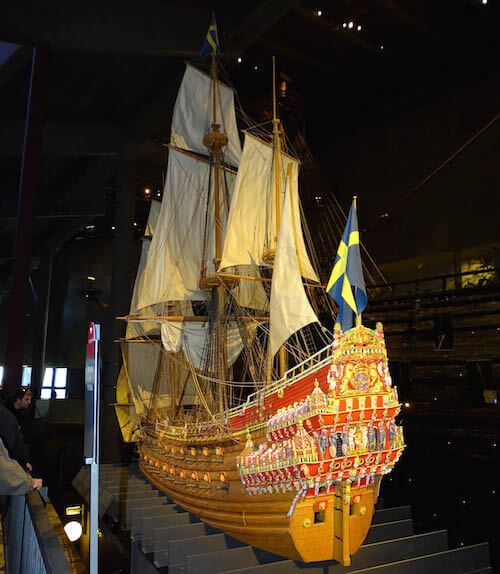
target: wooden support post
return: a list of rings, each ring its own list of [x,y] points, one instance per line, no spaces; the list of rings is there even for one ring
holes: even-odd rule
[[[52,278],[53,260],[53,250],[45,250],[42,254],[40,262],[37,295],[37,306],[35,332],[33,344],[32,369],[31,385],[33,396],[32,404],[33,406],[33,416],[35,409],[35,402],[40,398],[41,390],[45,368],[45,364],[47,340]]]
[[[41,155],[46,106],[48,65],[48,47],[44,45],[36,45],[33,51],[33,56],[27,110],[20,182],[17,217],[12,287],[10,305],[10,314],[7,328],[6,371],[4,391],[7,396],[13,394],[21,384],[24,349],[25,323],[28,285],[32,248],[32,227]]]
[[[115,207],[115,222],[116,230],[113,240],[112,253],[111,304],[108,310],[108,315],[102,331],[103,345],[103,387],[101,396],[102,430],[101,436],[106,438],[102,442],[101,457],[104,462],[117,462],[121,455],[121,435],[114,407],[110,405],[116,401],[116,386],[121,364],[120,347],[113,342],[124,334],[125,324],[116,320],[116,316],[126,314],[129,310],[134,273],[137,263],[138,250],[134,250],[133,227],[135,212],[136,188],[136,151],[134,141],[124,141],[118,158],[117,183],[117,191]]]

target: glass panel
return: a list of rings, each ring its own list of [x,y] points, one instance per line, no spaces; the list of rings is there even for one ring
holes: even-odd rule
[[[45,370],[42,387],[51,387],[52,385],[53,375],[54,369],[52,368],[46,368]]]
[[[65,388],[66,386],[67,374],[67,368],[56,368],[55,372],[55,376],[54,385],[57,388]]]
[[[0,366],[0,385],[2,385],[4,372],[4,367],[2,366]]]
[[[31,383],[31,379],[32,367],[30,366],[23,366],[23,370],[22,379],[21,385],[24,387],[29,386]]]
[[[55,389],[56,397],[58,399],[62,399],[66,398],[66,389],[64,388],[58,388],[60,389]]]
[[[41,391],[41,399],[50,399],[52,389],[50,388],[42,388]]]

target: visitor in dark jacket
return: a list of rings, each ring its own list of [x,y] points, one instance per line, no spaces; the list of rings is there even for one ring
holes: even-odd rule
[[[27,410],[31,402],[32,398],[32,393],[30,389],[25,387],[19,387],[15,392],[15,393],[8,397],[4,404],[5,407],[13,413],[21,426],[25,420]]]
[[[10,457],[17,461],[23,469],[32,470],[31,463],[30,465],[28,450],[24,441],[23,435],[17,419],[13,413],[2,405],[0,405],[0,436],[8,452]]]

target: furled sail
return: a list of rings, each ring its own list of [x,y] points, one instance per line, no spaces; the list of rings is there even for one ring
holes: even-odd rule
[[[275,175],[272,146],[247,133],[233,197],[231,205],[220,269],[243,265],[265,265],[262,255],[267,250],[275,248],[276,236],[276,214]],[[287,170],[290,165],[292,171],[290,188],[294,227],[296,235],[298,263],[301,276],[315,281],[319,280],[311,264],[305,245],[300,220],[300,211],[298,191],[298,161],[284,152],[280,152],[280,175],[279,188],[281,192],[281,206],[283,202]]]
[[[172,119],[171,142],[174,146],[199,153],[206,154],[207,150],[203,143],[203,136],[209,131],[214,120],[213,115],[213,82],[210,77],[194,67],[187,65],[177,98]],[[223,83],[216,81],[216,116],[215,121],[228,136],[228,143],[223,151],[225,163],[235,166],[239,166],[241,155],[241,146],[236,121],[234,103],[234,91]]]
[[[138,309],[169,301],[197,300],[202,301],[206,299],[206,295],[199,287],[200,274],[204,266],[208,272],[215,271],[213,262],[215,250],[214,193],[209,193],[212,167],[203,161],[183,152],[171,149],[169,154],[167,174],[162,204],[157,226],[149,251],[137,303]],[[224,237],[229,202],[234,184],[234,175],[230,172],[224,171],[223,179],[227,185],[221,192],[219,206],[220,214],[221,236]]]
[[[290,187],[287,182],[276,249],[273,273],[270,304],[270,352],[273,357],[279,349],[291,335],[307,325],[319,321],[309,302],[302,281],[297,256],[296,240],[298,236],[293,215]]]

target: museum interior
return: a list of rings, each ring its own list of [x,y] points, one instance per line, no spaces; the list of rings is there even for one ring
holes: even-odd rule
[[[3,403],[18,421],[29,459],[19,462],[0,419],[5,460],[21,470],[25,491],[0,490],[11,499],[2,507],[3,541],[0,564],[7,572],[214,573],[475,573],[500,572],[500,479],[500,113],[500,9],[497,0],[253,0],[249,2],[148,0],[28,1],[3,4],[0,26],[0,386]]]

